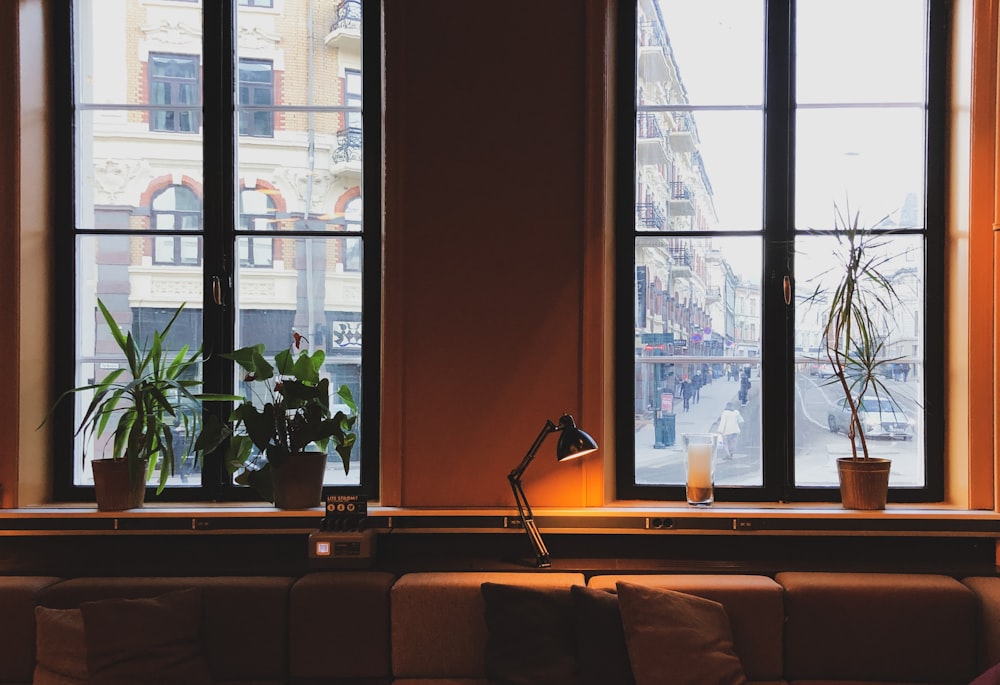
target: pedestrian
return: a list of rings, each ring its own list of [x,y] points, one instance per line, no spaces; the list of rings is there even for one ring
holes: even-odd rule
[[[685,379],[681,385],[681,390],[683,401],[683,408],[685,412],[689,410],[691,397],[693,393],[691,383],[689,380]]]
[[[722,436],[722,441],[726,451],[726,455],[724,459],[729,460],[733,459],[737,443],[744,421],[742,416],[732,402],[727,402],[725,408],[721,414],[718,423],[718,431]]]
[[[748,402],[748,395],[751,385],[749,369],[742,375],[740,383],[739,398],[742,406],[745,406]]]

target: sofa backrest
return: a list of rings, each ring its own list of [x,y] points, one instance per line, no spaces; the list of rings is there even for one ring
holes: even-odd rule
[[[421,572],[405,574],[396,581],[391,592],[391,645],[393,670],[398,681],[421,678],[478,680],[486,677],[484,657],[487,638],[484,601],[481,594],[481,585],[485,582],[541,587],[568,587],[586,584],[582,573],[535,572]]]
[[[0,576],[0,645],[4,645],[0,652],[0,683],[28,683],[32,681],[35,664],[35,624],[34,611],[37,604],[39,594],[50,585],[59,582],[60,578],[44,576]]]
[[[288,669],[289,594],[296,578],[286,577],[111,577],[77,578],[49,585],[39,595],[39,605],[57,609],[76,608],[83,602],[113,598],[131,598],[154,597],[178,589],[197,587],[203,591],[202,635],[205,642],[205,654],[217,683],[232,685],[251,683],[262,685],[285,682]]]
[[[635,575],[617,574],[592,576],[587,583],[592,587],[602,589],[614,589],[618,581],[678,591],[702,597],[722,604],[729,618],[733,633],[734,647],[749,681],[781,680],[783,665],[782,641],[784,616],[782,589],[773,579],[763,575],[665,574]]]
[[[970,682],[977,674],[977,608],[975,596],[969,588],[951,577],[930,574],[781,572],[774,579],[784,588],[786,618],[785,631],[785,678],[791,680],[888,681],[922,683]]]
[[[391,679],[390,646],[390,590],[395,580],[394,574],[372,571],[329,571],[310,573],[297,580],[291,588],[289,605],[290,631],[288,638],[291,678],[298,680],[315,680],[330,683],[349,680],[353,683],[360,680],[381,679],[387,682]]]

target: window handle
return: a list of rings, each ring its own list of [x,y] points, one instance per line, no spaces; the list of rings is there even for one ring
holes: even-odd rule
[[[791,279],[789,275],[785,275],[783,279],[783,288],[784,300],[786,305],[791,305]]]
[[[212,296],[215,304],[221,307],[222,305],[222,287],[220,278],[217,276],[212,276]]]

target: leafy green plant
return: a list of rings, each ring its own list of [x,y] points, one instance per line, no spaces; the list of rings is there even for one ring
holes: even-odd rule
[[[161,493],[177,465],[192,457],[197,462],[200,453],[193,443],[202,426],[200,403],[190,389],[202,383],[188,376],[201,359],[201,348],[189,355],[187,344],[171,357],[165,346],[165,338],[185,306],[181,304],[162,331],[154,331],[152,342],[148,349],[136,343],[131,331],[125,334],[99,298],[97,303],[110,332],[125,358],[128,367],[115,369],[99,382],[67,390],[58,397],[52,411],[66,397],[76,393],[93,391],[93,396],[75,433],[83,438],[83,456],[86,460],[87,446],[94,440],[99,440],[113,427],[112,459],[127,459],[131,469],[139,466],[143,460],[147,460],[145,480],[149,480],[159,468],[159,480],[156,492]],[[186,439],[175,445],[174,429],[179,426]]]
[[[339,410],[331,414],[329,380],[319,376],[326,355],[321,349],[315,352],[284,350],[275,355],[273,364],[263,357],[264,344],[255,344],[221,356],[234,361],[246,372],[244,378],[250,390],[249,397],[222,395],[200,395],[204,401],[238,401],[225,425],[210,415],[196,444],[198,448],[208,451],[229,440],[224,462],[237,483],[253,487],[265,500],[274,501],[272,470],[313,444],[324,453],[331,442],[341,458],[345,473],[349,472],[350,456],[357,437],[353,430],[357,419],[357,406],[348,387],[343,384],[335,394],[351,410],[349,414]],[[292,348],[298,350],[303,339],[297,335]]]
[[[888,245],[890,231],[874,229],[887,221],[888,216],[871,227],[861,226],[859,211],[851,215],[849,203],[843,210],[835,204],[833,237],[838,245],[834,253],[838,261],[837,267],[826,272],[835,274],[833,286],[818,285],[806,302],[821,303],[825,308],[822,330],[824,352],[833,370],[831,382],[838,386],[845,399],[850,414],[848,430],[853,459],[870,459],[864,423],[860,417],[862,400],[869,391],[877,397],[892,398],[892,393],[883,380],[885,367],[898,361],[899,357],[887,357],[885,348],[894,309],[900,299],[891,280],[883,270],[896,254]]]

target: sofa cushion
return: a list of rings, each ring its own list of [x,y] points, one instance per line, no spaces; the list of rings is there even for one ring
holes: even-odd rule
[[[212,685],[211,671],[201,649],[202,597],[200,589],[192,588],[171,592],[155,598],[111,599],[81,603],[80,609],[84,623],[89,685],[136,685],[143,683],[162,685]]]
[[[772,578],[762,575],[736,574],[612,574],[592,576],[588,582],[588,587],[613,590],[619,581],[656,588],[668,589],[709,599],[723,605],[729,618],[733,633],[734,647],[748,679],[754,682],[780,682],[783,678],[783,648],[784,610],[782,589]]]
[[[747,679],[734,649],[731,627],[724,607],[718,602],[679,592],[617,582],[618,598],[631,666],[637,685],[659,685],[664,682],[680,685],[744,685]]]
[[[499,685],[579,685],[580,681],[578,670],[571,600],[569,588],[537,588],[486,582],[481,587],[484,603],[484,614],[488,632],[485,650],[485,671],[490,682]]]
[[[930,574],[783,572],[776,575],[776,581],[784,588],[787,620],[785,632],[786,676],[788,680],[819,680],[913,682],[970,682],[980,670],[976,665],[976,600],[971,590],[953,578]]]
[[[584,576],[579,573],[541,572],[471,572],[417,572],[405,574],[396,581],[391,590],[391,644],[393,671],[397,680],[428,678],[450,683],[449,679],[485,679],[485,651],[487,631],[481,585],[486,582],[541,587],[569,587],[574,584],[585,585]]]
[[[88,675],[86,658],[87,654],[83,618],[80,609],[71,609],[59,610],[36,606],[35,611],[36,637],[36,664],[32,681],[34,685],[88,685]]]

